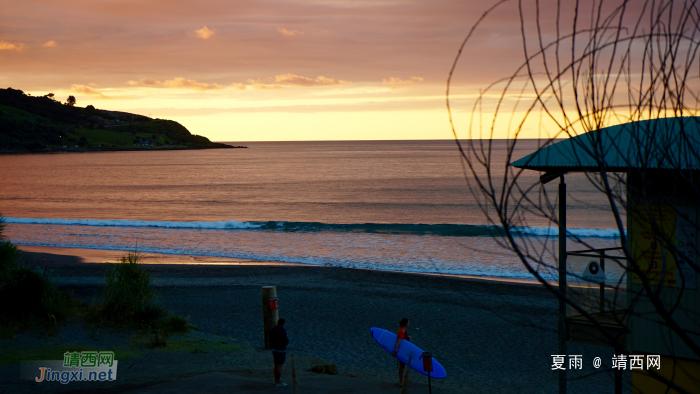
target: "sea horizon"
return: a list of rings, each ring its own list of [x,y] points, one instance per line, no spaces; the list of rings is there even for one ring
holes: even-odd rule
[[[109,152],[102,155],[37,155],[32,165],[26,165],[26,157],[0,156],[0,167],[6,167],[4,174],[22,175],[0,179],[9,185],[0,195],[0,211],[6,217],[8,238],[18,245],[69,247],[115,250],[137,250],[168,255],[199,255],[357,268],[476,276],[485,278],[530,279],[531,275],[505,246],[502,228],[489,222],[467,187],[453,140],[398,140],[390,141],[328,141],[248,142],[251,149],[129,152]],[[605,216],[605,201],[595,197],[584,179],[568,178],[573,202],[569,207],[569,230],[571,249],[582,242],[599,246],[615,246],[620,234]],[[555,225],[535,218],[512,232],[541,244],[559,233]],[[529,140],[516,153],[524,155],[537,148],[537,140]],[[492,142],[501,162],[506,141],[500,140]],[[556,271],[545,265],[540,273],[549,280],[556,278]],[[538,174],[527,174],[534,182]]]

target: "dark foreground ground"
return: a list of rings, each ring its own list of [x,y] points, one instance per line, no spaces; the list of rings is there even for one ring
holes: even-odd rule
[[[398,392],[395,360],[375,343],[368,330],[373,326],[396,330],[400,319],[407,316],[411,322],[409,330],[415,344],[433,355],[447,369],[447,378],[433,381],[433,392],[452,393],[466,392],[491,393],[552,393],[557,391],[557,379],[551,368],[553,354],[557,354],[556,327],[556,300],[540,286],[400,273],[325,267],[244,264],[238,265],[169,265],[161,259],[159,264],[147,265],[162,303],[172,311],[190,318],[201,336],[236,338],[249,350],[248,356],[230,358],[220,351],[211,353],[218,361],[207,360],[207,353],[161,353],[157,355],[136,356],[127,363],[138,366],[124,370],[120,361],[119,379],[108,386],[116,392],[145,388],[152,384],[213,372],[228,372],[267,383],[269,354],[254,351],[262,344],[261,286],[277,285],[281,317],[286,318],[291,352],[302,365],[331,362],[338,366],[340,377],[329,377],[320,384],[344,387],[343,379],[369,385],[379,392]],[[75,296],[89,303],[97,297],[103,281],[105,265],[83,263],[79,257],[51,254],[25,253],[31,263],[54,270],[61,288],[72,290]],[[607,348],[569,343],[568,355],[582,355],[583,370],[569,372],[568,393],[613,392],[614,384],[611,362],[613,351]],[[17,365],[0,365],[0,388],[30,392],[65,391],[98,386],[64,386],[18,382]],[[48,338],[28,333],[0,343],[0,348],[34,347],[67,337]],[[427,392],[427,378],[414,372],[412,392]],[[602,357],[603,367],[594,369],[593,357]],[[288,363],[285,367],[285,379],[289,381]],[[307,379],[307,384],[317,378],[308,374]],[[149,366],[137,367],[148,359]]]

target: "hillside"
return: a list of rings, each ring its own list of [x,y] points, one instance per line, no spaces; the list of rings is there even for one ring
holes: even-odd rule
[[[97,109],[90,105],[85,108],[63,104],[49,96],[35,97],[26,94],[20,90],[9,88],[0,90],[0,151],[10,152],[33,151],[82,150],[126,150],[236,148],[230,145],[212,142],[205,137],[191,134],[185,127],[175,121],[151,118],[135,114]]]

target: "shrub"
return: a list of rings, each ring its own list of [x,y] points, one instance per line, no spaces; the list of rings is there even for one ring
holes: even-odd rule
[[[19,254],[19,250],[14,245],[7,241],[0,241],[0,289],[13,281],[12,277],[12,273],[17,264]]]
[[[90,319],[99,324],[106,326],[137,328],[158,332],[158,336],[173,333],[184,333],[189,329],[187,319],[170,313],[156,300],[156,295],[150,287],[150,274],[141,267],[140,263],[142,256],[136,252],[129,252],[121,258],[119,263],[111,264],[106,273],[106,284],[102,299],[102,304],[94,306],[90,314]],[[154,342],[160,343],[160,339]]]
[[[180,316],[172,314],[168,314],[168,316],[163,319],[161,325],[163,332],[168,333],[185,333],[189,330],[189,326],[188,319]]]
[[[5,219],[0,213],[0,241],[5,240],[4,232],[6,226]]]
[[[5,219],[0,215],[0,289],[6,284],[12,281],[12,272],[17,264],[19,253],[18,249],[6,239],[4,233],[6,226]]]
[[[42,300],[45,291],[48,291],[48,286],[43,277],[38,273],[32,270],[24,268],[17,268],[12,270],[12,282],[4,285],[0,290],[0,317],[6,322],[17,320],[22,320],[25,325],[30,316],[44,315],[45,309]]]
[[[102,299],[102,303],[96,312],[96,317],[106,323],[135,327],[145,327],[151,321],[156,320],[164,314],[163,309],[154,301],[155,295],[150,287],[150,278],[148,272],[140,267],[141,254],[135,252],[130,252],[121,258],[119,263],[111,264],[106,272],[106,284]]]
[[[0,329],[3,333],[13,335],[15,330],[22,330],[35,324],[50,325],[55,325],[63,322],[80,309],[85,307],[83,303],[72,298],[70,292],[59,291],[51,279],[50,272],[27,268],[19,264],[19,249],[6,239],[4,234],[5,226],[4,218],[0,215]]]
[[[54,325],[66,321],[78,308],[82,307],[82,303],[72,298],[70,292],[64,291],[59,291],[50,278],[50,273],[19,266],[14,266],[11,271],[11,280],[5,283],[0,289],[0,323],[4,326],[13,327],[20,330],[37,324],[46,325]]]

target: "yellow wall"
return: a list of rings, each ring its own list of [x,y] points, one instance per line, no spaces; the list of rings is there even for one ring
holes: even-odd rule
[[[700,362],[686,359],[675,359],[668,357],[661,356],[661,369],[656,371],[662,376],[691,393],[700,393]],[[654,378],[646,371],[641,371],[635,370],[632,375],[633,393],[637,394],[666,393],[667,385]],[[679,393],[675,390],[669,390],[668,393]]]

